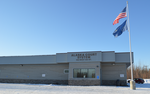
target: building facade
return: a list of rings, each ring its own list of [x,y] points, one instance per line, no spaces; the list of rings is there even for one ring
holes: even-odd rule
[[[0,82],[9,83],[28,83],[49,84],[59,84],[78,85],[116,85],[116,81],[119,80],[121,86],[122,85],[127,85],[126,81],[127,77],[126,72],[127,67],[130,66],[130,53],[128,52],[116,53],[113,51],[93,51],[89,52],[76,52],[60,53],[56,53],[56,55],[45,55],[25,56],[1,56],[0,59]]]

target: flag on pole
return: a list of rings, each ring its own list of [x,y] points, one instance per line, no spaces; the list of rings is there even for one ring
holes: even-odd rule
[[[113,35],[116,37],[120,35],[125,31],[128,30],[127,24],[127,20],[126,20],[118,27],[117,28],[114,32]]]
[[[113,25],[119,23],[119,21],[121,18],[125,18],[127,16],[126,11],[126,6],[117,17],[114,21],[113,24]]]

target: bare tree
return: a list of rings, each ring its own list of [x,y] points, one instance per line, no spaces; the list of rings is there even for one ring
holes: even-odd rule
[[[140,64],[135,66],[133,63],[133,78],[137,78],[150,79],[150,70],[147,65],[140,66],[142,65],[139,63]],[[127,70],[127,79],[131,79],[131,67],[128,67]]]

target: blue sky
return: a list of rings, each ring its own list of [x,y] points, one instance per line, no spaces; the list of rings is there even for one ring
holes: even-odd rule
[[[126,31],[120,36],[116,38],[112,34],[117,27],[127,18],[124,18],[120,20],[119,24],[113,25],[112,24],[115,19],[118,15],[123,9],[126,5],[126,0],[1,0],[0,3],[0,56],[30,55],[40,55],[60,53],[70,52],[87,51],[107,51],[126,52],[130,52],[129,45],[129,38],[128,31]],[[134,60],[135,64],[141,63],[149,66],[150,68],[150,36],[149,38],[150,32],[149,25],[150,19],[150,11],[149,13],[150,5],[149,7],[150,1],[148,0],[129,0],[129,13],[131,36],[131,40],[132,50],[134,53]]]

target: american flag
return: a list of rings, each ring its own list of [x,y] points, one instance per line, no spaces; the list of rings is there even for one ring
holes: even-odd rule
[[[126,13],[126,6],[117,17],[114,21],[113,24],[113,25],[119,23],[119,19],[123,18],[127,16]]]

